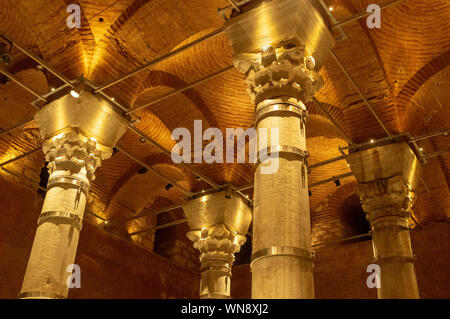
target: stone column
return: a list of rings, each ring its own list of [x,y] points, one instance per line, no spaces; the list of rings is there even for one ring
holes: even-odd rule
[[[313,273],[313,262],[310,251],[311,237],[307,171],[307,160],[305,123],[307,112],[305,105],[324,84],[317,72],[334,42],[320,15],[309,1],[283,1],[262,2],[254,8],[230,20],[227,30],[234,52],[234,65],[245,75],[248,91],[255,106],[255,123],[258,133],[258,161],[255,171],[254,187],[253,250],[251,267],[252,275],[252,298],[282,298],[289,299],[314,298]],[[261,131],[266,131],[269,137],[267,145],[261,142]],[[278,168],[272,171],[267,170],[267,164],[273,163],[278,161]],[[265,154],[276,155],[277,159],[266,159]],[[278,129],[278,140],[270,135]]]
[[[208,195],[188,201],[183,207],[185,213],[191,230],[186,236],[194,242],[194,247],[200,251],[201,272],[200,291],[200,298],[205,299],[221,299],[230,298],[231,272],[233,263],[235,258],[234,255],[246,241],[246,234],[251,221],[251,211],[243,199],[237,196],[231,196],[231,192],[224,191],[217,193]]]
[[[212,227],[205,227],[200,230],[188,232],[187,237],[194,242],[194,247],[200,251],[201,272],[200,291],[200,299],[223,299],[230,298],[230,291],[232,268],[233,263],[235,258],[234,254],[240,251],[240,247],[246,242],[246,237],[238,234],[223,224],[219,224]]]
[[[381,271],[378,292],[379,299],[419,298],[419,292],[414,267],[414,256],[412,252],[408,219],[415,197],[415,193],[421,172],[421,166],[416,156],[406,143],[398,143],[373,148],[348,155],[347,160],[359,183],[358,190],[362,205],[371,226],[373,250],[375,259],[374,263],[380,266]]]
[[[50,173],[46,195],[41,213],[38,220],[38,225],[19,298],[50,299],[57,299],[66,298],[69,290],[68,279],[71,274],[71,265],[74,264],[77,246],[91,181],[94,179],[94,172],[101,162],[112,155],[112,146],[126,130],[126,121],[110,109],[105,102],[99,100],[85,92],[83,97],[77,100],[67,96],[44,107],[36,116],[44,142],[43,148]]]

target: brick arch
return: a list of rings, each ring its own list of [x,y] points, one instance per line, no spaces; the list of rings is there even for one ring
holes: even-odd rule
[[[173,89],[177,89],[187,85],[187,83],[177,76],[165,71],[161,70],[150,70],[145,80],[143,81],[136,94],[133,98],[131,102],[133,106],[140,106],[135,104],[139,97],[152,88],[161,86],[166,87]],[[190,89],[180,93],[183,95],[193,103],[208,122],[209,126],[217,127],[218,125],[217,120],[214,114],[210,111],[208,107],[198,92],[194,89]]]
[[[340,219],[341,209],[346,200],[355,193],[355,188],[358,182],[352,181],[344,184],[339,187],[316,206],[312,208],[311,220],[312,228],[312,243],[316,244],[343,238],[347,235],[346,230]]]
[[[423,85],[435,75],[450,65],[450,50],[432,60],[416,73],[403,87],[396,98],[396,102],[398,106],[399,117],[405,119],[400,123],[403,131],[409,131],[414,124],[414,120],[420,110],[411,102],[411,98],[416,94]]]

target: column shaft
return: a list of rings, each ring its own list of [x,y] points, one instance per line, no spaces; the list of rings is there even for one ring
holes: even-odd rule
[[[306,161],[297,154],[287,151],[291,148],[306,152],[306,142],[304,120],[303,116],[288,114],[275,114],[268,116],[258,122],[257,130],[268,129],[268,136],[272,129],[279,129],[279,141],[270,141],[268,147],[286,151],[279,153],[279,168],[274,174],[263,174],[261,170],[264,162],[257,167],[255,173],[255,195],[253,233],[253,249],[254,259],[252,265],[252,298],[314,298],[313,276],[312,271],[313,264],[310,255],[311,232],[310,225],[309,198],[308,194]],[[306,111],[305,105],[287,97],[262,101],[258,106],[257,111],[269,104],[278,103],[273,106],[279,108],[287,102],[291,103]],[[284,250],[283,254],[270,255],[276,250]],[[265,146],[259,145],[260,152]]]
[[[381,270],[380,279],[381,286],[378,290],[378,295],[379,299],[394,299],[403,298],[412,299],[419,298],[419,292],[414,267],[414,256],[413,256],[407,218],[398,216],[375,219],[371,224],[373,249],[376,264],[380,265]]]
[[[67,298],[69,287],[66,282],[71,273],[67,271],[68,266],[74,263],[80,231],[81,224],[86,204],[89,181],[84,174],[72,174],[66,171],[55,171],[50,176],[49,181],[65,178],[67,182],[58,184],[48,189],[38,224],[20,296],[22,298]],[[83,181],[82,186],[72,185],[72,181]]]

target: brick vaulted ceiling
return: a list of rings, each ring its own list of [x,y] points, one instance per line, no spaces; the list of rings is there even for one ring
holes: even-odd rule
[[[229,5],[227,0],[0,0],[0,31],[32,52],[68,78],[75,79],[82,75],[97,86],[107,83],[156,58],[223,26],[216,9]],[[399,4],[382,10],[382,29],[367,29],[364,18],[343,27],[347,39],[337,42],[334,51],[392,135],[409,132],[414,136],[450,128],[450,2],[446,0],[405,0]],[[232,69],[217,77],[137,112],[141,119],[137,127],[167,149],[172,149],[171,131],[177,127],[193,128],[194,119],[203,119],[203,127],[233,128],[253,126],[253,107],[247,94],[242,74]],[[231,47],[223,33],[198,44],[106,90],[107,94],[129,107],[139,106],[163,94],[193,82],[231,65]],[[183,194],[175,188],[165,190],[166,182],[150,172],[143,175],[138,174],[140,166],[120,152],[104,162],[97,172],[92,191],[95,200],[90,207],[98,214],[109,219],[130,217],[142,211],[179,203]],[[386,136],[383,130],[335,61],[330,56],[320,72],[326,85],[316,96],[351,139],[358,143]],[[450,216],[450,153],[429,160],[424,169],[424,178],[429,190],[422,185],[414,209],[415,218],[421,223]],[[118,145],[191,191],[197,192],[210,187],[186,169],[172,163],[171,159],[149,143],[142,143],[134,132],[128,131]],[[355,178],[349,177],[341,180],[341,187],[329,183],[313,188],[310,200],[316,238],[335,221],[345,200],[354,193]],[[307,143],[311,165],[340,155],[338,147],[348,144],[315,103],[310,103],[309,110]],[[37,111],[29,104],[35,98],[14,83],[0,84],[0,129],[6,129],[32,116]],[[45,94],[53,87],[61,86],[61,82],[19,51],[13,48],[13,61],[8,66],[9,71],[40,94]],[[220,185],[231,183],[236,187],[253,183],[253,166],[245,164],[189,164],[193,168]],[[36,125],[32,123],[0,138],[0,163],[39,146],[41,142]],[[379,0],[326,0],[335,18],[340,20],[366,10],[368,4],[384,2]],[[26,178],[39,181],[39,173],[44,164],[42,152],[37,153],[12,165],[9,169],[24,173]],[[310,183],[349,172],[344,160],[311,170]],[[441,136],[419,142],[426,154],[449,148],[449,138]],[[69,30],[66,25],[69,4],[78,4],[82,10],[82,28]],[[155,221],[151,217],[125,225],[128,232],[144,228]]]

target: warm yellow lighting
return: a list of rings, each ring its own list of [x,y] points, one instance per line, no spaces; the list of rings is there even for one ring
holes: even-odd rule
[[[329,11],[333,11],[335,9],[333,7],[329,7]]]
[[[371,138],[370,143],[374,144],[372,143],[375,143],[375,141],[376,140],[372,139]]]
[[[54,137],[55,139],[59,139],[63,137],[64,133],[61,133],[59,134]]]
[[[201,202],[205,202],[207,198],[206,197],[205,195],[203,198],[202,196]]]
[[[55,90],[55,88],[52,87],[51,90],[53,93]]]
[[[419,149],[422,153],[424,149],[423,148],[419,148]]]
[[[77,98],[81,97],[80,96],[80,94],[74,90],[71,90],[70,93],[72,96],[72,97]]]
[[[97,142],[97,139],[94,137],[93,137],[88,138],[92,141]]]
[[[262,52],[266,52],[270,50],[272,47],[271,45],[264,45],[261,49]]]

